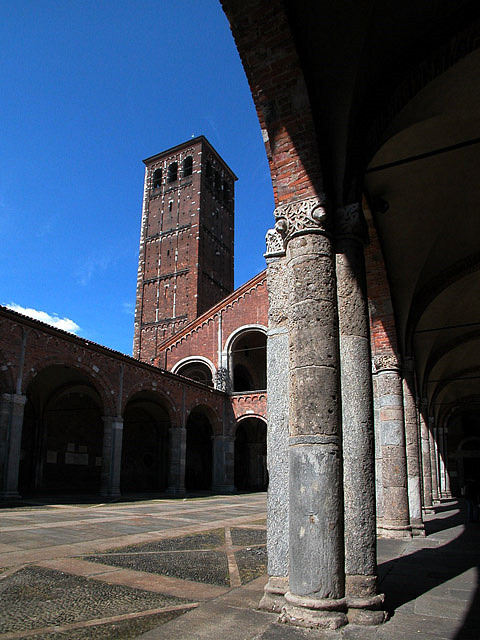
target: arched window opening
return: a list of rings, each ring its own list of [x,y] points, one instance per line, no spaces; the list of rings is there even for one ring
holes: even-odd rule
[[[201,408],[197,408],[192,411],[187,419],[185,482],[186,489],[195,490],[210,490],[212,481],[212,443],[213,431],[209,419]]]
[[[160,188],[162,183],[162,170],[163,169],[159,168],[154,171],[152,179],[152,187],[155,191],[156,190]]]
[[[189,156],[183,160],[183,177],[186,177],[192,175],[193,165],[193,160],[192,156]]]
[[[266,389],[266,336],[262,331],[252,330],[241,334],[233,343],[230,354],[230,369],[233,373],[233,388],[234,392],[246,392],[264,390]]]
[[[176,372],[178,374],[206,385],[209,386],[213,386],[212,373],[210,369],[205,363],[201,362],[190,362],[192,363],[187,363],[181,366]]]
[[[174,162],[169,165],[167,175],[167,183],[171,183],[176,181],[178,176],[178,162]]]
[[[234,481],[236,488],[240,491],[266,491],[268,484],[268,476],[266,462],[267,447],[266,442],[266,425],[264,421],[257,418],[248,418],[241,421],[237,428],[235,438]]]

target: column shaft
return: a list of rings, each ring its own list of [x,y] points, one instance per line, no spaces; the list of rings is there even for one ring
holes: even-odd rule
[[[171,427],[169,430],[169,456],[168,485],[167,492],[173,495],[185,495],[185,473],[186,451],[186,427]]]
[[[408,361],[404,369],[403,390],[406,450],[408,493],[410,523],[413,535],[425,535],[425,530],[422,517],[421,502],[421,478],[418,440],[418,429],[417,414],[415,400],[415,384],[413,368],[413,361]]]
[[[431,464],[430,450],[429,431],[426,415],[426,404],[423,400],[420,405],[419,414],[420,427],[421,431],[422,453],[423,490],[423,508],[425,513],[433,513],[432,494],[432,487]]]
[[[396,538],[411,537],[411,530],[408,504],[405,436],[403,401],[402,378],[393,357],[385,359],[380,356],[375,363],[377,400],[379,411],[379,426],[381,438],[382,454],[383,516],[379,529],[383,536]]]
[[[103,416],[104,428],[101,478],[101,495],[105,496],[114,497],[120,496],[121,463],[122,451],[123,429],[123,419],[120,417]]]
[[[359,239],[341,236],[337,239],[336,268],[340,346],[343,449],[343,480],[344,488],[346,592],[349,622],[357,624],[379,624],[385,620],[385,614],[380,608],[383,603],[383,596],[377,594],[376,552],[375,477],[373,407],[370,346],[363,246]],[[356,206],[356,214],[360,216],[360,208]],[[354,205],[348,209],[355,213]],[[339,217],[346,210],[339,210]]]
[[[432,492],[432,500],[433,504],[437,503],[439,499],[438,483],[437,466],[437,461],[435,441],[434,434],[434,422],[433,418],[429,418],[429,437],[430,459],[431,478]]]
[[[335,628],[345,624],[342,473],[339,403],[339,382],[338,339],[334,259],[331,241],[326,235],[310,233],[290,238],[287,249],[287,268],[290,281],[289,294],[289,390],[289,490],[290,512],[289,535],[289,591],[286,595],[285,619],[298,625]]]
[[[267,525],[268,579],[260,605],[262,609],[280,612],[285,603],[284,595],[288,590],[289,537],[289,509],[288,420],[288,328],[287,324],[288,302],[288,284],[283,247],[277,236],[276,240],[280,255],[273,257],[267,257],[267,284],[269,300],[269,320],[267,338],[267,465],[269,476],[267,508]],[[275,233],[272,229],[267,235],[267,253],[269,249],[268,241]]]
[[[234,490],[233,471],[234,445],[234,439],[230,436],[213,436],[213,474],[212,491],[220,493],[230,493]]]

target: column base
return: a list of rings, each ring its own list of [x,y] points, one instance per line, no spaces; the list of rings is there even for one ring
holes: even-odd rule
[[[384,594],[377,594],[377,575],[346,575],[346,598],[348,610],[347,617],[350,624],[369,626],[378,625],[384,623],[388,617],[387,612],[383,610],[384,598]]]
[[[121,492],[119,491],[114,491],[110,492],[106,491],[101,491],[100,494],[101,497],[106,498],[112,499],[116,499],[121,497]]]
[[[382,537],[386,538],[399,539],[407,539],[412,537],[411,525],[399,525],[383,523],[379,523],[377,527],[377,534]]]
[[[286,623],[304,628],[327,629],[335,630],[345,625],[348,621],[346,613],[346,599],[318,599],[305,596],[299,596],[288,592],[284,595],[286,603],[282,610],[279,620],[280,623]]]
[[[424,523],[420,520],[412,520],[410,524],[411,528],[412,536],[415,537],[425,537],[425,528]]]
[[[373,626],[382,624],[387,620],[388,616],[387,612],[380,608],[384,605],[384,594],[379,594],[369,598],[348,597],[347,600],[348,611],[347,615],[348,621],[351,624],[366,626]]]
[[[422,511],[424,514],[431,515],[436,513],[433,505],[427,505],[422,508]]]
[[[264,593],[259,604],[259,609],[267,611],[281,613],[282,609],[286,603],[284,595],[288,590],[288,576],[270,576],[268,581],[264,588]]]

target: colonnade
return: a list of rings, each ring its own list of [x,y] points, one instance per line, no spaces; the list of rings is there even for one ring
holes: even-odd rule
[[[329,212],[322,197],[312,197],[276,207],[276,227],[267,233],[267,252],[269,304],[268,354],[268,464],[270,476],[267,529],[269,578],[260,607],[280,612],[282,620],[306,627],[337,628],[348,622],[359,624],[380,624],[385,618],[382,594],[377,590],[376,559],[376,535],[399,538],[424,534],[423,513],[431,511],[438,498],[449,497],[445,431],[434,428],[425,403],[416,398],[413,359],[402,359],[395,353],[371,357],[364,255],[365,230],[361,205],[357,203]]]

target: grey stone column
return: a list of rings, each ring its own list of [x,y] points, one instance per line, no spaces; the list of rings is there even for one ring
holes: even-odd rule
[[[380,624],[387,618],[382,608],[384,597],[377,592],[374,433],[370,341],[363,242],[366,232],[360,203],[338,209],[336,221],[336,267],[341,376],[344,508],[345,526],[345,587],[348,609],[348,622],[356,624]]]
[[[413,362],[413,358],[406,358],[404,364],[403,391],[406,447],[408,492],[410,523],[413,535],[425,536],[425,529],[422,516],[421,493],[421,473],[420,469],[418,427],[417,415],[415,399],[415,383]]]
[[[2,450],[3,468],[2,488],[0,493],[0,497],[5,500],[19,498],[18,487],[18,480],[24,411],[24,409],[27,400],[26,396],[18,393],[9,394],[7,393],[1,395],[0,414],[0,450]]]
[[[430,451],[429,432],[427,417],[427,402],[423,399],[420,403],[419,412],[419,418],[421,434],[422,450],[422,466],[423,488],[423,505],[424,513],[429,514],[434,513],[432,499],[432,488],[431,465]]]
[[[169,432],[169,457],[168,484],[167,493],[176,496],[185,496],[185,474],[186,452],[186,427],[170,427]]]
[[[376,378],[376,389],[379,412],[379,424],[382,452],[383,517],[379,527],[379,532],[385,537],[398,538],[411,537],[411,530],[408,503],[405,437],[402,381],[397,358],[394,354],[374,357],[374,374]]]
[[[435,442],[434,433],[434,418],[429,416],[429,437],[430,459],[431,472],[432,494],[432,503],[435,505],[439,500],[438,482],[437,467],[437,459]]]
[[[283,239],[277,231],[269,230],[266,237],[267,251],[265,255],[267,262],[267,284],[269,304],[267,347],[267,465],[269,476],[267,507],[267,535],[268,571],[269,579],[259,606],[266,610],[280,612],[285,603],[284,595],[288,591],[289,537],[289,502],[288,423],[288,333],[287,319],[288,305],[288,284]]]
[[[342,458],[340,424],[338,335],[334,256],[327,213],[317,196],[278,207],[275,212],[276,228],[286,239],[286,273],[289,284],[289,503],[290,510],[289,531],[289,590],[285,595],[286,604],[281,619],[300,626],[336,629],[347,622],[346,613],[343,536]]]
[[[213,464],[212,491],[220,493],[231,493],[235,490],[233,476],[233,466],[232,462],[234,457],[234,438],[231,436],[218,435],[213,437]]]
[[[103,416],[102,418],[104,425],[103,445],[101,478],[101,496],[117,497],[121,495],[120,490],[121,464],[123,432],[123,419],[120,417]]]
[[[380,411],[376,400],[377,396],[376,387],[376,380],[375,376],[372,376],[373,387],[374,411],[374,431],[375,435],[374,439],[375,449],[375,474],[376,496],[376,508],[377,528],[379,523],[383,518],[383,493],[382,470],[382,451],[381,440],[380,417]]]
[[[440,464],[443,478],[443,482],[442,497],[443,498],[448,500],[452,498],[448,466],[448,459],[447,436],[448,431],[446,427],[442,427],[440,430],[441,434]]]

